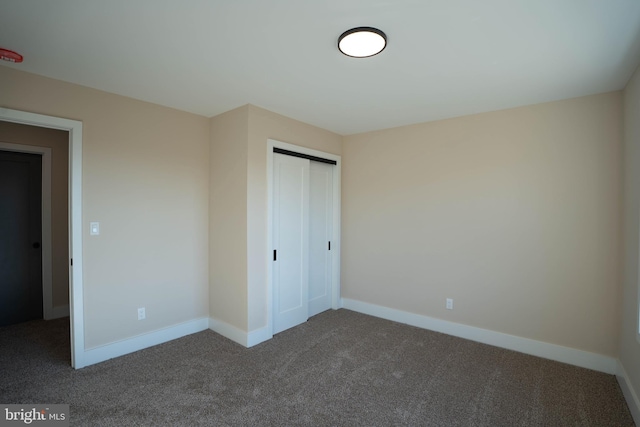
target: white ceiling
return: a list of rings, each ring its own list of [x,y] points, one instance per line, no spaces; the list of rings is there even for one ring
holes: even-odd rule
[[[24,54],[24,63],[3,65],[211,117],[248,103],[342,134],[348,134],[622,89],[640,61],[640,0],[167,0],[0,0],[0,46]],[[388,34],[388,47],[378,56],[362,59],[344,57],[337,49],[337,37],[345,30],[358,26],[375,26]]]

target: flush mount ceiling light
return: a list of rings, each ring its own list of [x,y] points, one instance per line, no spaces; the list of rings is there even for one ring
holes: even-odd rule
[[[387,41],[385,33],[378,29],[370,27],[357,27],[344,32],[338,39],[338,49],[344,54],[351,57],[361,58],[370,57],[376,55],[385,49]]]

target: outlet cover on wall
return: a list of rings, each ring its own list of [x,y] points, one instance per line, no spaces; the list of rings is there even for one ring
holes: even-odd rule
[[[446,309],[451,310],[453,310],[453,299],[449,298],[447,298],[446,301]]]
[[[144,320],[146,317],[145,308],[143,307],[139,308],[138,309],[138,320]]]

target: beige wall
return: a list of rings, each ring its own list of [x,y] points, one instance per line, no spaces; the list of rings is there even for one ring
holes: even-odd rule
[[[615,357],[618,353],[620,292],[622,153],[622,94],[618,92],[343,137],[331,132],[249,105],[210,119],[99,91],[0,67],[0,106],[83,121],[83,188],[85,327],[86,348],[91,348],[208,315],[251,333],[267,325],[267,139],[274,139],[343,156],[342,293],[345,297]],[[639,353],[630,319],[637,321],[637,240],[627,239],[623,334],[619,351],[637,390],[640,374],[633,365]],[[638,236],[638,197],[637,126],[631,118],[626,121],[627,196],[625,236]],[[640,94],[637,75],[625,92],[626,117],[636,117]],[[101,236],[88,236],[88,222],[101,221]],[[137,322],[136,308],[145,305],[148,319]],[[444,310],[444,298],[455,298],[455,311]]]
[[[640,255],[639,247],[640,195],[640,70],[637,70],[624,91],[624,199],[624,225],[623,234],[624,252],[622,318],[619,357],[637,394],[640,392],[640,340],[638,336],[639,272],[639,267],[638,263]]]
[[[281,115],[250,105],[249,110],[248,170],[247,191],[247,213],[248,309],[249,313],[248,326],[249,333],[267,326],[267,263],[268,255],[266,246],[267,242],[267,139],[273,139],[341,156],[342,136]]]
[[[214,319],[223,321],[242,330],[247,331],[247,199],[246,192],[247,187],[248,117],[249,106],[245,106],[211,118],[211,144],[210,165],[211,171],[209,212],[210,238],[209,242],[210,314]]]
[[[617,92],[349,136],[343,144],[342,296],[348,298],[610,356],[617,356],[620,294],[619,282],[621,191],[621,92]],[[455,299],[454,311],[444,310],[447,297]]]
[[[325,130],[282,116],[252,105],[246,105],[211,119],[211,147],[210,256],[210,299],[211,317],[234,326],[243,331],[252,332],[267,326],[267,168],[267,139],[273,139],[339,155],[341,151],[341,136]]]
[[[273,139],[340,155],[342,139],[340,135],[282,116],[252,105],[246,105],[211,119],[211,189],[210,212],[210,299],[211,317],[236,327],[242,331],[251,332],[267,326],[267,155],[267,139]]]
[[[14,144],[27,145],[51,148],[51,229],[52,259],[52,302],[54,307],[68,306],[69,302],[69,290],[68,211],[68,162],[69,134],[65,131],[0,121],[0,141]]]
[[[91,89],[26,73],[0,66],[0,106],[20,110],[83,121],[83,228],[85,348],[91,348],[208,315],[208,222],[209,174],[209,122],[207,118]],[[101,236],[88,236],[89,221],[100,221]],[[137,321],[137,307],[146,307],[147,320]]]

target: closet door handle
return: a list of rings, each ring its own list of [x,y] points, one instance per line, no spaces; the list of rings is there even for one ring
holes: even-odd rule
[[[273,261],[277,261],[277,250],[274,249],[273,252]]]

